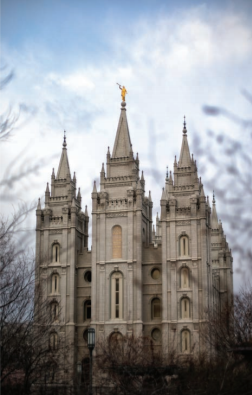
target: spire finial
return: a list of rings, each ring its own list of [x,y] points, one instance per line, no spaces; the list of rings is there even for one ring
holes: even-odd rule
[[[166,168],[166,179],[168,179],[169,174],[168,169],[168,165]]]
[[[186,125],[186,118],[184,115],[184,120],[183,127],[184,125],[183,130],[183,131],[184,136],[187,132]]]
[[[64,137],[63,146],[65,149],[67,145],[66,140],[66,132],[64,129]]]
[[[215,194],[213,189],[213,204],[215,204]]]

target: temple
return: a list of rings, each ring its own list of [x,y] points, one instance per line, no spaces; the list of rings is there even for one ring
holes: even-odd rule
[[[67,341],[69,347],[68,356],[70,363],[67,375],[71,376],[76,370],[76,362],[88,363],[87,328],[91,326],[95,329],[97,341],[123,336],[146,336],[152,338],[154,348],[166,355],[172,350],[181,356],[206,351],[207,346],[200,330],[208,311],[219,311],[232,304],[233,286],[232,254],[225,237],[222,225],[218,219],[215,197],[213,196],[212,207],[205,194],[202,182],[198,175],[196,161],[190,152],[185,121],[182,133],[182,142],[179,159],[175,157],[173,173],[168,171],[164,180],[164,187],[160,192],[160,212],[157,216],[155,226],[153,220],[151,192],[146,193],[144,174],[140,170],[139,156],[134,154],[126,114],[126,103],[122,102],[118,126],[113,147],[103,154],[107,164],[96,164],[101,167],[99,189],[94,181],[92,196],[92,221],[91,250],[88,249],[88,231],[89,217],[87,205],[83,211],[80,191],[77,187],[76,176],[71,174],[67,153],[67,145],[65,136],[57,176],[52,170],[51,185],[46,184],[45,205],[42,209],[39,201],[36,213],[36,280],[41,286],[42,298],[50,302],[52,318],[51,347],[55,349],[60,342]]]

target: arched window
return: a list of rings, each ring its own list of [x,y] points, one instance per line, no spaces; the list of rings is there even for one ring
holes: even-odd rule
[[[190,302],[188,298],[182,298],[181,301],[181,317],[182,319],[186,319],[190,318]]]
[[[122,287],[123,289],[122,274],[119,272],[114,272],[111,277],[111,318],[114,319],[122,319],[123,315],[123,311],[122,298],[123,292]]]
[[[188,237],[186,236],[181,236],[180,239],[180,256],[188,256],[189,254],[189,248]]]
[[[119,226],[117,225],[113,227],[112,234],[112,258],[115,259],[122,258],[122,228]]]
[[[161,303],[159,298],[153,298],[151,304],[151,316],[152,320],[159,319],[161,318]]]
[[[52,254],[53,258],[53,262],[58,262],[59,264],[60,258],[60,247],[58,243],[57,243],[53,245]]]
[[[52,332],[50,335],[50,349],[52,350],[56,350],[58,347],[58,336],[56,332]]]
[[[181,352],[184,353],[190,353],[190,332],[187,330],[183,330],[181,334]]]
[[[59,306],[57,302],[52,302],[51,305],[51,319],[53,323],[54,321],[58,320],[59,308]]]
[[[52,275],[52,280],[51,284],[52,294],[59,294],[59,275],[56,273]]]
[[[84,321],[92,319],[91,318],[91,300],[87,300],[86,302],[85,300],[84,307]]]
[[[182,268],[181,271],[181,288],[189,288],[189,273],[188,268]]]

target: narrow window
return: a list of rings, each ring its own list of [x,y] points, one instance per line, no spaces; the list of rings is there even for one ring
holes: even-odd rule
[[[52,293],[54,294],[58,294],[59,292],[59,278],[58,274],[53,274],[52,279]]]
[[[86,320],[90,320],[91,318],[91,300],[89,300],[85,302],[84,305],[84,321]]]
[[[115,317],[118,318],[119,318],[119,279],[116,279],[115,282],[115,300],[116,298],[115,303]]]
[[[59,263],[60,259],[60,251],[59,244],[55,244],[53,245],[52,254],[53,258],[53,262],[55,262]]]
[[[188,256],[189,254],[189,247],[188,238],[187,236],[184,236],[180,237],[180,256]]]
[[[161,317],[161,303],[159,298],[154,298],[151,303],[151,317],[153,320],[158,319],[162,318]]]
[[[58,345],[58,338],[57,333],[51,333],[50,338],[50,349],[52,350],[56,350]]]
[[[182,319],[186,319],[190,318],[190,310],[189,299],[187,298],[182,298],[181,301],[181,317]]]
[[[122,258],[122,229],[121,227],[117,225],[116,227],[115,225],[112,231],[112,258],[114,259],[118,259]]]
[[[182,330],[181,339],[181,345],[182,345],[181,349],[182,353],[190,353],[190,332],[188,330],[184,330],[183,332]]]
[[[59,319],[58,318],[59,307],[57,302],[53,302],[51,305],[51,318],[53,322]]]
[[[122,274],[117,272],[112,275],[111,280],[111,318],[114,319],[122,319]]]
[[[189,286],[189,273],[187,268],[183,268],[181,271],[181,288],[188,288]]]

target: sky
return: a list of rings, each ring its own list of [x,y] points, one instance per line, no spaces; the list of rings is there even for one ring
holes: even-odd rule
[[[33,202],[43,196],[53,168],[57,170],[61,153],[64,129],[66,133],[71,173],[76,172],[77,186],[81,188],[83,206],[87,204],[91,214],[91,192],[94,179],[98,179],[102,164],[106,159],[107,146],[113,147],[120,111],[121,97],[117,82],[127,87],[127,115],[134,153],[139,152],[140,168],[144,171],[146,183],[146,193],[151,190],[154,203],[154,214],[159,211],[159,203],[165,180],[166,166],[173,170],[174,155],[179,155],[182,138],[183,117],[186,116],[189,145],[197,160],[199,172],[207,195],[212,196],[212,189],[216,190],[217,210],[223,221],[224,229],[231,246],[236,244],[238,236],[226,215],[236,208],[227,202],[223,189],[229,191],[228,200],[243,196],[239,204],[239,218],[247,218],[251,212],[251,186],[249,195],[244,193],[244,182],[240,184],[229,169],[232,162],[239,174],[244,170],[243,152],[251,153],[251,129],[222,111],[215,117],[204,111],[204,106],[213,106],[223,108],[243,120],[251,119],[251,102],[247,97],[252,91],[251,71],[252,67],[252,2],[243,0],[237,1],[183,1],[147,0],[129,1],[71,0],[1,0],[1,79],[13,71],[13,79],[0,91],[1,119],[7,114],[18,118],[9,138],[0,144],[1,155],[0,184],[1,212],[8,216],[23,202]],[[242,285],[248,268],[234,248],[235,291]],[[30,245],[34,246],[35,215],[33,211],[22,226],[30,230],[31,238]],[[227,139],[238,142],[240,151],[236,153],[226,150]],[[220,145],[220,135],[226,137]],[[238,244],[245,243],[245,235]],[[5,179],[14,181],[6,184]],[[22,175],[15,180],[15,175]]]

